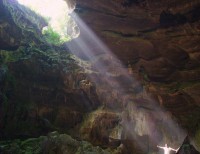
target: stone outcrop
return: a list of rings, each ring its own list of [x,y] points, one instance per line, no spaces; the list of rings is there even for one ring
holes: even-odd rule
[[[112,150],[103,150],[102,148],[93,146],[93,145],[85,141],[78,141],[70,136],[66,134],[60,134],[57,132],[54,132],[50,133],[46,136],[41,136],[37,138],[31,138],[23,141],[21,140],[16,140],[4,142],[1,142],[0,152],[3,153],[28,153],[26,152],[38,154],[43,153],[62,154],[66,153],[71,154],[89,153],[102,154],[108,154],[112,153]]]
[[[199,153],[192,144],[191,144],[188,136],[186,136],[186,138],[184,140],[182,145],[181,145],[176,153],[179,154],[183,154],[187,153],[194,154],[199,154]]]
[[[0,34],[0,49],[3,50],[15,50],[19,47],[21,38],[22,37],[21,32],[21,31],[17,26],[13,26],[13,24],[15,24],[11,18],[11,17],[7,11],[6,13],[4,6],[3,8],[3,4],[2,0],[0,2]]]

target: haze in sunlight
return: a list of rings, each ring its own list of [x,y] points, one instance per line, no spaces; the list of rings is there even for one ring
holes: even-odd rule
[[[99,38],[89,27],[87,24],[85,24],[79,16],[73,12],[73,8],[70,8],[67,3],[62,0],[37,0],[33,1],[29,0],[18,0],[20,4],[27,6],[38,14],[42,16],[49,22],[49,26],[43,28],[43,33],[51,31],[56,32],[60,35],[62,40],[70,40],[70,37],[75,38],[79,35],[79,31],[75,22],[75,20],[80,27],[81,34],[80,37],[66,44],[71,53],[75,55],[77,51],[81,52],[86,56],[88,60],[92,62],[92,71],[96,72],[100,76],[102,81],[101,84],[105,85],[105,87],[111,90],[112,95],[116,95],[117,101],[123,105],[124,110],[121,115],[121,126],[131,140],[133,140],[138,144],[141,149],[145,149],[142,142],[140,140],[141,136],[148,136],[148,142],[156,145],[157,143],[162,144],[166,142],[171,142],[175,146],[179,146],[182,142],[185,136],[185,132],[166,112],[155,100],[152,100],[145,90],[145,87],[140,97],[144,100],[147,105],[150,104],[150,107],[147,109],[140,107],[138,103],[134,101],[138,99],[133,99],[134,92],[130,92],[130,89],[134,89],[134,85],[139,83],[133,76],[129,74],[127,69],[119,59],[112,52]],[[112,108],[117,108],[117,103],[111,103]],[[97,82],[94,77],[92,81],[98,85],[98,80]],[[117,134],[121,134],[122,129],[119,129]],[[131,85],[128,88],[123,84]],[[157,126],[158,122],[161,125]],[[116,79],[121,78],[120,81]]]
[[[73,12],[72,14],[75,20],[79,26],[81,33],[80,37],[67,44],[67,46],[73,54],[78,54],[77,51],[79,51],[84,54],[86,58],[93,62],[93,71],[98,73],[98,76],[101,76],[101,86],[104,85],[109,89],[112,89],[108,95],[116,95],[117,98],[115,103],[111,103],[112,108],[117,108],[117,101],[124,105],[123,106],[124,110],[121,114],[121,121],[120,123],[121,127],[126,134],[128,139],[134,140],[141,149],[145,149],[144,141],[139,139],[142,137],[148,136],[148,140],[149,144],[158,144],[171,143],[175,147],[180,146],[182,142],[186,135],[185,131],[181,128],[178,124],[165,110],[159,103],[152,99],[143,86],[141,96],[137,96],[141,99],[135,98],[133,102],[134,92],[129,92],[129,89],[134,87],[135,85],[140,83],[128,72],[128,68],[125,66],[123,64],[101,40],[79,16]],[[98,78],[97,80],[92,76],[91,79],[96,85],[98,88]],[[116,134],[121,134],[123,130],[119,128],[118,133]],[[117,80],[117,77],[124,77],[119,80]],[[142,105],[145,101],[147,107]],[[127,85],[129,85],[128,88],[127,90]],[[134,102],[138,100],[141,101]],[[161,124],[158,126],[157,124]],[[157,148],[156,146],[153,148]]]
[[[42,32],[44,35],[49,33],[49,35],[53,35],[55,37],[59,37],[60,41],[60,43],[63,43],[79,36],[79,29],[77,25],[73,19],[71,18],[70,14],[73,12],[74,8],[72,8],[63,0],[18,0],[19,4],[23,5],[29,8],[37,14],[45,18],[45,19],[48,23],[48,26],[44,27],[43,26]]]

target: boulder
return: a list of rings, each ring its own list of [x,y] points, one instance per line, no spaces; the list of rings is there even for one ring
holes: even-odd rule
[[[200,154],[200,152],[196,150],[194,146],[191,144],[188,136],[187,135],[183,142],[176,154]]]

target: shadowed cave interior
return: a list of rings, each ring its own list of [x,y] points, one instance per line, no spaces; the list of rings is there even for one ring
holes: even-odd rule
[[[0,0],[0,154],[158,154],[170,154],[174,153],[181,154],[199,154],[200,148],[200,36],[200,0],[62,0],[36,1],[20,0]],[[166,145],[178,151],[167,152],[157,147]]]

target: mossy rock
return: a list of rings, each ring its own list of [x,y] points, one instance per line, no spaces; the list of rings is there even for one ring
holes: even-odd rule
[[[18,139],[10,141],[4,141],[0,142],[0,153],[3,154],[43,154],[41,153],[50,154],[110,154],[109,150],[104,150],[101,148],[97,146],[97,147],[94,146],[88,142],[84,141],[78,141],[74,139],[70,136],[66,134],[60,134],[57,132],[52,132],[47,136],[43,136],[36,138],[30,138],[26,140],[20,140]]]
[[[41,144],[45,137],[41,137],[37,138],[31,138],[23,141],[18,139],[16,140],[1,142],[0,143],[0,153],[5,154],[40,154],[42,152],[41,149]]]

